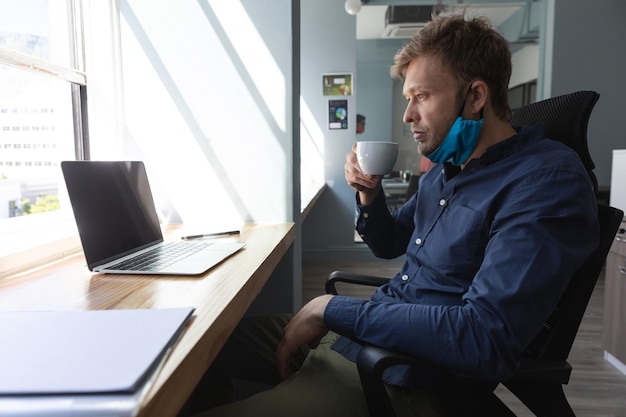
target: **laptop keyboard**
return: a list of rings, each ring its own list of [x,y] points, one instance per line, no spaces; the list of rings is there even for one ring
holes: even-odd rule
[[[198,252],[211,245],[211,243],[202,241],[192,242],[187,241],[183,242],[177,242],[168,242],[154,249],[132,258],[106,268],[108,270],[145,271],[158,271],[166,267],[183,258]]]

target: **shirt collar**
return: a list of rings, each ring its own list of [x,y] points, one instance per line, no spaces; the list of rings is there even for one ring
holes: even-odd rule
[[[512,128],[518,133],[489,147],[481,157],[469,161],[464,169],[474,170],[480,166],[486,166],[503,159],[540,140],[545,137],[545,130],[543,126],[539,125],[529,127],[515,126]],[[443,165],[444,174],[447,182],[461,171],[461,168],[446,161]]]
[[[518,152],[522,149],[532,145],[545,137],[545,129],[540,125],[537,125],[528,127],[514,126],[514,130],[518,133],[510,137],[489,147],[479,160],[482,165],[488,165],[503,159]]]

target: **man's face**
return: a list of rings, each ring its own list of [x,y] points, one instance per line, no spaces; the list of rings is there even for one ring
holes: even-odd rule
[[[440,146],[454,121],[458,117],[459,107],[457,103],[457,84],[451,75],[437,57],[427,56],[413,59],[407,69],[403,89],[403,94],[408,103],[404,114],[403,121],[410,124],[414,139],[417,143],[417,147],[420,154],[427,156],[433,152]]]

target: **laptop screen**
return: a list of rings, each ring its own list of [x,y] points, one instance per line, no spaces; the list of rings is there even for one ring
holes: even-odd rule
[[[61,165],[87,263],[90,270],[95,266],[159,242],[163,241],[162,234],[143,162],[137,161],[128,162],[112,161],[64,161]]]

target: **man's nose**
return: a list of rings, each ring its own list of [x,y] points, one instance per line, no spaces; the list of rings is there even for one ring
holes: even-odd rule
[[[406,107],[403,117],[403,122],[408,124],[409,123],[417,121],[417,114],[414,109],[413,110],[410,104]]]

